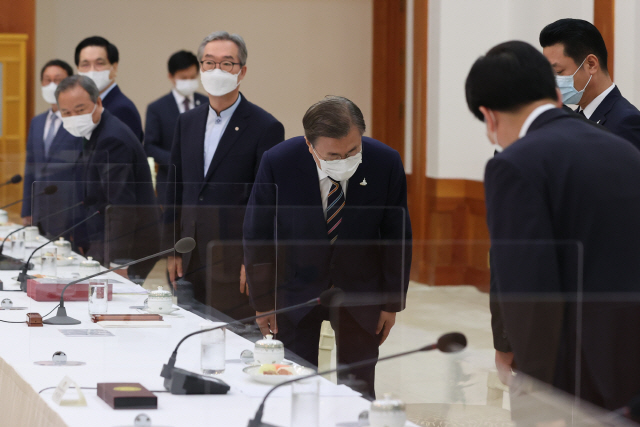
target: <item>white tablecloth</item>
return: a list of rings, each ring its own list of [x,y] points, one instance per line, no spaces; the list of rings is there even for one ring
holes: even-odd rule
[[[108,328],[113,337],[66,337],[57,329],[72,328],[102,328],[90,322],[86,302],[66,302],[68,316],[81,320],[82,324],[71,326],[58,326],[46,325],[40,328],[29,328],[24,324],[0,323],[0,410],[2,426],[54,426],[63,425],[85,427],[89,425],[99,427],[132,425],[134,417],[141,412],[148,413],[154,426],[203,426],[244,427],[253,416],[269,386],[255,383],[241,371],[246,366],[240,362],[227,363],[225,372],[218,376],[232,386],[228,395],[180,396],[158,392],[158,410],[113,410],[97,396],[95,390],[83,390],[87,401],[87,407],[69,407],[56,405],[51,399],[53,389],[37,394],[41,389],[56,386],[66,374],[83,387],[96,387],[97,382],[138,382],[150,390],[164,390],[160,372],[178,341],[185,335],[198,329],[203,319],[187,311],[180,310],[181,317],[166,316],[165,320],[171,328]],[[320,407],[320,426],[335,426],[336,422],[355,421],[361,411],[368,409],[369,403],[349,389],[333,385],[322,379]],[[26,319],[26,312],[38,312],[43,316],[56,306],[56,302],[35,302],[21,292],[0,292],[0,299],[11,298],[16,306],[27,306],[27,311],[0,311],[0,319],[22,321]],[[263,421],[288,427],[291,411],[290,389],[288,385],[268,399]],[[192,337],[181,346],[176,366],[199,373],[200,337]],[[146,296],[116,294],[109,303],[109,313],[131,313],[137,311],[128,307],[142,304]],[[227,331],[226,359],[239,359],[241,350],[253,348],[253,344],[241,337]],[[86,365],[74,367],[50,367],[33,365],[35,361],[50,360],[53,353],[59,350],[64,351],[70,361],[85,361]],[[11,278],[16,272],[0,271],[0,278],[5,282],[5,290],[12,287]]]

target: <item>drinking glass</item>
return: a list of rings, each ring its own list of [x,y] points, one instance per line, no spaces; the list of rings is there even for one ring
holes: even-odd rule
[[[314,377],[292,383],[292,395],[291,426],[319,427],[319,379]]]
[[[108,297],[108,279],[91,279],[89,283],[89,301],[88,308],[89,314],[103,314],[107,313]]]
[[[225,362],[226,358],[225,349],[225,342],[226,328],[223,327],[218,329],[200,334],[201,336],[201,368],[204,374],[208,375],[219,374],[223,373],[225,370]],[[200,325],[200,330],[212,328],[217,325],[213,323],[204,323]]]

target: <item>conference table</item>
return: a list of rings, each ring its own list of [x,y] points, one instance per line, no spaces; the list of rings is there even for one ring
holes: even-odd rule
[[[29,327],[24,323],[0,323],[0,426],[105,426],[131,426],[137,414],[145,413],[152,419],[152,426],[246,426],[253,417],[263,398],[272,386],[256,382],[242,371],[246,366],[239,358],[244,349],[253,349],[253,342],[228,330],[226,336],[226,370],[217,376],[232,387],[226,395],[172,395],[164,391],[163,382],[160,372],[179,340],[188,333],[198,330],[201,324],[211,321],[183,308],[163,318],[164,327],[132,327],[106,328],[91,322],[86,301],[65,302],[68,315],[81,321],[80,325]],[[335,426],[339,423],[356,422],[360,413],[369,409],[370,403],[345,385],[336,385],[325,379],[320,379],[319,426]],[[97,383],[114,383],[126,382],[139,383],[157,395],[158,409],[114,410],[96,394]],[[0,310],[0,320],[24,322],[27,312],[39,312],[43,317],[56,306],[57,302],[36,302],[22,292],[8,291],[17,288],[16,271],[0,271],[5,291],[0,291],[0,300],[10,297],[15,307],[27,307],[27,310]],[[146,298],[146,290],[114,273],[107,273],[103,277],[115,282],[113,298],[108,304],[108,313],[141,313],[134,306],[141,306]],[[291,387],[285,385],[272,394],[266,402],[263,422],[289,427],[291,412]],[[66,376],[81,387],[87,406],[60,406],[52,400],[54,389]],[[185,341],[179,349],[176,366],[200,374],[200,338],[196,336]],[[33,362],[50,361],[55,351],[65,352],[68,360],[86,362],[79,366],[40,366]],[[60,332],[68,329],[109,331],[113,336],[68,336]],[[79,269],[76,264],[66,267],[58,267],[58,276],[70,278]],[[64,396],[72,400],[77,394],[72,387]],[[38,265],[33,272],[38,273]]]

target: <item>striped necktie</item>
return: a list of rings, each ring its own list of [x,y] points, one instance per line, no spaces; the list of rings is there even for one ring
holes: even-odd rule
[[[331,244],[334,244],[337,239],[338,235],[339,226],[342,220],[341,212],[346,202],[343,190],[340,183],[329,177],[332,183],[332,185],[327,200],[326,218],[327,222],[328,237]]]

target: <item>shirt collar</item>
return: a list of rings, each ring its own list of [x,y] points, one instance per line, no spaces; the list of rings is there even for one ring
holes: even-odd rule
[[[321,181],[326,178],[328,178],[328,175],[318,167],[317,162],[316,165],[319,181]],[[315,164],[315,160],[314,158],[314,162]]]
[[[597,108],[608,94],[615,88],[615,82],[612,85],[591,101],[583,111],[586,118],[590,118]]]
[[[59,109],[55,113],[52,109],[49,110],[48,119],[50,120],[52,115],[56,115],[60,120],[62,117]]]
[[[192,103],[194,98],[193,94],[191,97],[186,97],[179,92],[174,88],[171,90],[176,101],[179,105],[183,105],[185,99],[188,99],[190,103]]]
[[[531,124],[544,112],[551,109],[556,108],[555,104],[549,103],[540,106],[533,110],[522,125],[519,135],[519,139],[520,138],[524,137],[527,133]]]
[[[241,95],[239,94],[238,93],[238,97],[234,104],[228,108],[220,112],[220,113],[219,117],[223,119],[227,119],[231,117],[237,108],[239,104],[241,101]],[[216,112],[211,106],[209,103],[209,111],[210,115],[218,116]]]
[[[108,93],[118,84],[114,81],[103,93],[99,95],[102,100],[104,100],[104,99],[108,94]]]

